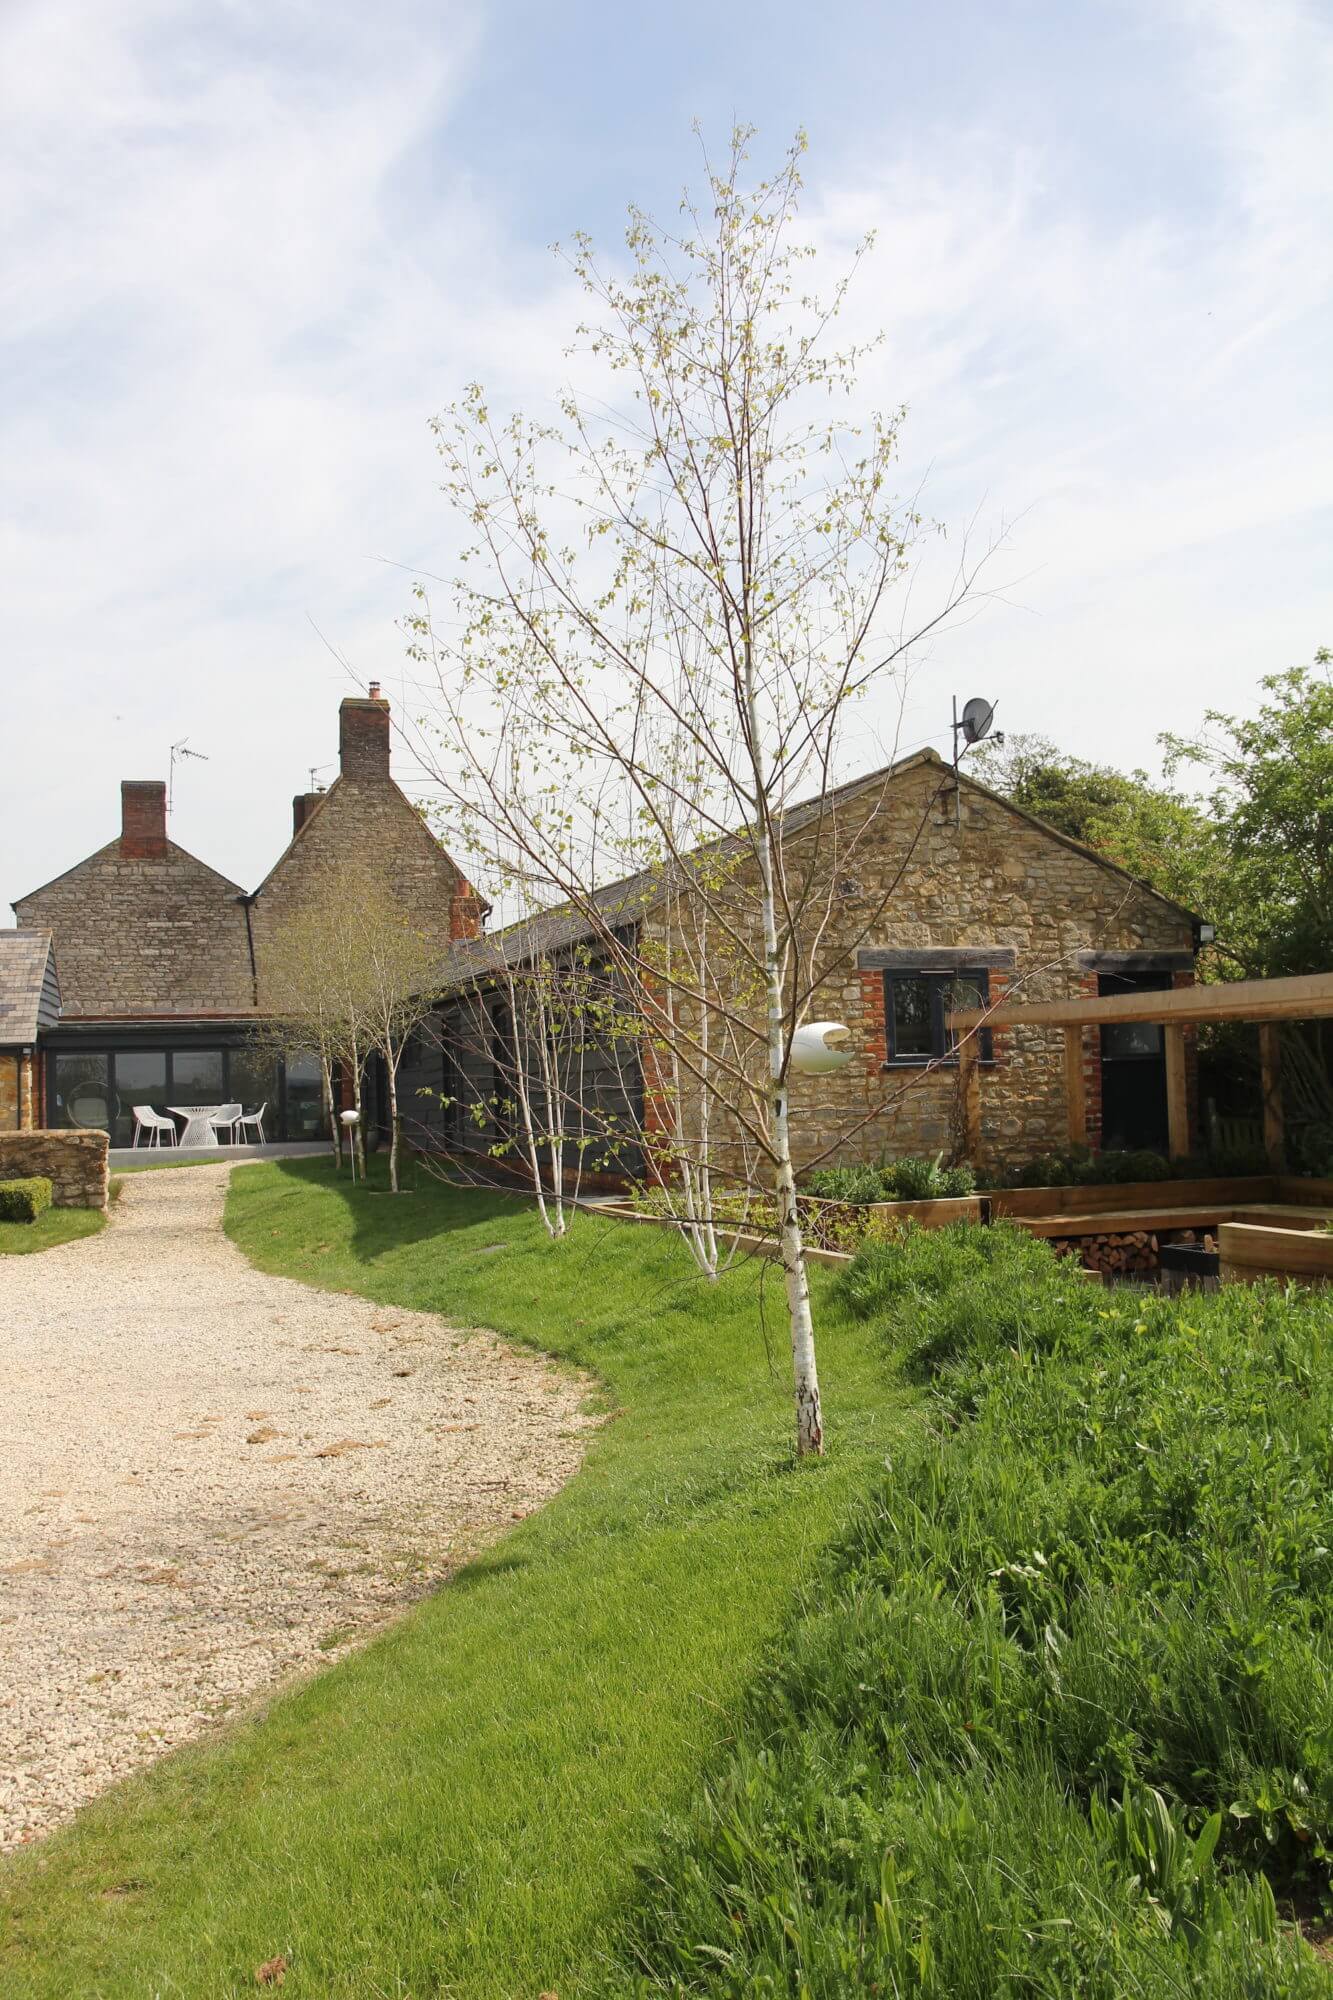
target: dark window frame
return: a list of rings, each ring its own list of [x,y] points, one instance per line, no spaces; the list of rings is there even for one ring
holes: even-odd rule
[[[883,972],[883,1001],[887,1057],[883,1069],[923,1068],[934,1065],[958,1066],[959,1055],[945,1023],[954,990],[963,981],[977,989],[979,1005],[989,1005],[989,970],[985,967],[957,967],[946,971],[898,966]],[[921,981],[926,985],[930,1001],[931,1052],[897,1052],[895,1026],[895,983],[908,980]],[[979,1060],[984,1064],[994,1063],[993,1034],[988,1027],[980,1030]]]

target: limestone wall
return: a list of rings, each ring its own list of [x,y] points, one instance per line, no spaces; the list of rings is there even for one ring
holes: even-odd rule
[[[119,837],[60,877],[14,904],[19,923],[53,931],[64,1017],[215,1013],[232,1015],[253,1012],[254,998],[240,888],[168,840],[160,854],[126,853]]]
[[[452,939],[475,934],[479,926],[478,907],[471,888],[408,799],[387,776],[374,773],[340,777],[305,819],[298,833],[255,896],[252,917],[261,1007],[266,999],[265,967],[268,948],[286,920],[337,882],[341,870],[359,860],[385,874],[399,905],[419,929],[438,940],[442,956]]]
[[[38,1130],[19,1133],[0,1133],[0,1181],[37,1176],[51,1179],[54,1206],[105,1210],[108,1202],[108,1136],[100,1131]]]
[[[35,1066],[31,1052],[16,1049],[0,1049],[0,1132],[27,1131],[34,1124]]]
[[[823,923],[815,964],[827,977],[808,1018],[839,1019],[851,1027],[856,1055],[849,1067],[828,1077],[792,1077],[790,1118],[799,1162],[842,1162],[959,1152],[961,1113],[956,1064],[887,1064],[883,966],[873,963],[876,953],[974,950],[991,956],[989,993],[1043,1001],[1096,990],[1096,976],[1078,962],[1081,953],[1192,953],[1191,918],[976,787],[965,786],[957,815],[949,768],[935,760],[909,767],[882,790],[839,807],[834,819],[788,843],[788,881],[833,884],[813,897],[808,931]],[[1067,1143],[1062,1029],[1019,1027],[994,1035],[994,1059],[980,1069],[981,1164],[1009,1167]],[[1097,1037],[1087,1035],[1087,1061],[1096,1068]]]

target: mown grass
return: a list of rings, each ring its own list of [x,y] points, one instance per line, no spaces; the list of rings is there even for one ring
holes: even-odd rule
[[[105,1213],[93,1210],[51,1207],[45,1210],[31,1222],[0,1221],[0,1256],[32,1254],[97,1234],[106,1224]]]
[[[566,1491],[380,1640],[274,1703],[252,1723],[168,1759],[96,1803],[70,1828],[4,1867],[0,1986],[7,1996],[220,1996],[254,1992],[254,1968],[279,1953],[288,1957],[285,1996],[573,1996],[601,1979],[634,1885],[633,1855],[653,1849],[665,1818],[686,1810],[703,1768],[727,1741],[746,1689],[865,1492],[872,1467],[912,1432],[920,1404],[884,1367],[877,1336],[816,1276],[830,1450],[823,1464],[794,1465],[782,1308],[772,1267],[749,1265],[710,1289],[666,1232],[580,1218],[569,1241],[552,1248],[523,1204],[424,1184],[398,1199],[341,1181],[323,1161],[242,1166],[231,1178],[226,1227],[260,1267],[531,1340],[596,1377],[614,1414]]]
[[[896,1452],[864,1517],[836,1554],[826,1601],[810,1606],[752,1692],[735,1741],[649,1867],[606,1993],[833,1996],[861,1992],[927,2000],[1206,1995],[1225,2000],[1289,2000],[1333,1991],[1333,1975],[1296,1936],[1290,1915],[1327,1908],[1333,1828],[1333,1292],[1296,1299],[1234,1287],[1211,1299],[1153,1300],[1084,1286],[1029,1240],[1005,1229],[941,1231],[865,1252],[846,1279],[847,1296],[935,1394],[933,1431]]]

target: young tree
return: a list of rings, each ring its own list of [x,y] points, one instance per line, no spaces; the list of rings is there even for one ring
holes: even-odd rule
[[[360,1063],[353,1054],[353,1072],[359,1080],[366,1056],[373,1052],[382,1059],[390,1119],[389,1178],[391,1191],[398,1194],[401,1127],[397,1079],[406,1047],[434,1011],[440,984],[440,951],[434,940],[413,922],[384,873],[369,862],[352,862],[339,870],[325,908],[339,926],[341,977],[337,993]]]
[[[340,986],[341,937],[322,902],[300,908],[278,931],[265,952],[262,1000],[268,1012],[255,1031],[256,1044],[272,1054],[286,1058],[313,1054],[320,1064],[322,1097],[335,1160],[340,1171],[343,1163],[342,1132],[336,1115],[333,1079],[346,1050],[347,1031],[337,996]]]
[[[820,1451],[824,1426],[789,1118],[791,1035],[830,972],[827,941],[840,861],[853,854],[876,807],[841,820],[820,809],[838,783],[848,714],[967,593],[974,575],[965,550],[943,607],[912,628],[896,595],[923,521],[890,492],[899,415],[848,422],[827,413],[852,395],[861,353],[829,347],[848,279],[821,305],[800,282],[808,252],[795,233],[801,140],[771,178],[744,185],[747,131],[739,130],[698,207],[686,198],[679,233],[631,210],[626,277],[601,267],[584,237],[575,240],[571,265],[599,312],[589,347],[609,373],[610,405],[568,393],[559,426],[493,420],[479,385],[436,426],[450,497],[472,540],[458,589],[461,634],[441,644],[423,596],[418,651],[439,663],[440,718],[447,747],[436,774],[460,811],[488,814],[546,894],[568,900],[622,974],[662,1059],[656,1067],[704,1154],[725,1134],[761,1162],[772,1190],[790,1326],[798,1451]],[[669,933],[609,914],[597,886],[627,864],[698,914]],[[515,786],[504,732],[517,731],[532,760]],[[790,807],[813,791],[817,808],[796,827]]]
[[[387,877],[371,863],[350,859],[324,880],[318,893],[281,927],[264,954],[264,1001],[273,1016],[264,1033],[288,1052],[313,1050],[320,1060],[335,1148],[341,1163],[338,1123],[333,1111],[333,1077],[339,1069],[348,1077],[358,1117],[354,1144],[363,1177],[365,1170],[363,1087],[367,1061],[376,1054],[382,1058],[390,1119],[389,1175],[391,1191],[398,1193],[401,1123],[397,1080],[406,1045],[432,1013],[439,987],[439,947],[411,921]]]

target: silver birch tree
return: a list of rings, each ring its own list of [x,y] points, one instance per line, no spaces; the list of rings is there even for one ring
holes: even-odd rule
[[[891,489],[900,414],[843,417],[864,351],[831,346],[850,271],[823,302],[801,284],[810,249],[797,232],[801,139],[772,176],[745,185],[748,131],[742,129],[671,230],[631,209],[624,268],[603,265],[579,236],[568,257],[596,312],[581,334],[608,377],[605,397],[567,392],[555,425],[493,416],[480,384],[435,423],[447,493],[469,539],[444,640],[420,585],[414,650],[439,670],[437,781],[457,812],[487,814],[544,892],[578,910],[632,989],[678,1102],[692,1095],[691,1130],[703,1149],[677,1148],[683,1202],[711,1218],[712,1125],[723,1124],[760,1164],[774,1203],[790,1330],[798,1452],[820,1452],[824,1431],[806,1259],[794,1171],[788,1088],[793,1033],[830,970],[828,939],[837,878],[876,814],[870,797],[847,824],[826,809],[842,775],[844,723],[972,590],[978,566],[964,549],[938,609],[915,621],[901,589],[926,522]],[[618,860],[641,873],[641,909],[673,899],[696,913],[669,938],[607,906],[599,891]],[[526,752],[519,784],[503,748],[517,730]]]

